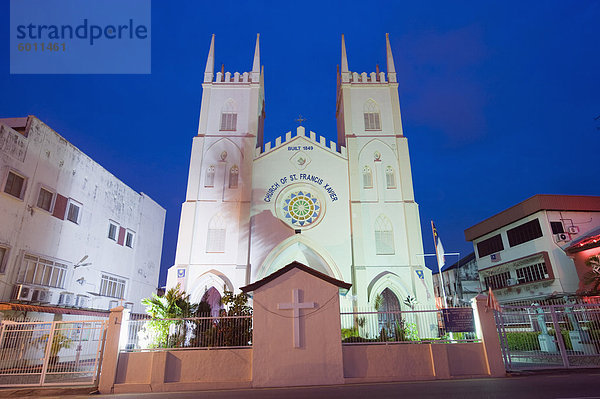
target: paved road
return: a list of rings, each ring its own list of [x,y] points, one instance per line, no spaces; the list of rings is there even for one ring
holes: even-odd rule
[[[290,388],[246,389],[223,391],[179,392],[139,394],[102,395],[97,398],[109,398],[128,399],[139,398],[150,399],[169,398],[186,399],[190,398],[213,399],[231,398],[250,399],[273,399],[278,398],[291,399],[302,398],[321,399],[342,398],[346,399],[407,398],[463,399],[467,398],[488,399],[502,398],[517,399],[600,399],[600,370],[582,370],[576,371],[510,376],[506,378],[495,378],[393,383],[357,384],[338,386],[329,386]],[[90,396],[76,396],[68,396],[69,399],[90,398]]]

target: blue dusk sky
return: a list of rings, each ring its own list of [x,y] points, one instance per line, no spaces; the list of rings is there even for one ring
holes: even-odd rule
[[[434,252],[430,222],[434,219],[446,251],[467,254],[474,249],[464,238],[464,229],[535,194],[568,194],[599,195],[600,121],[600,78],[600,1],[501,1],[312,2],[256,1],[250,2],[152,1],[151,50],[151,75],[9,75],[9,1],[0,4],[3,26],[0,39],[0,117],[35,115],[132,188],[147,193],[167,210],[160,280],[162,286],[174,260],[181,205],[185,197],[192,138],[196,134],[201,100],[201,86],[211,34],[216,34],[216,69],[223,63],[227,72],[251,70],[256,33],[261,33],[261,62],[264,66],[266,106],[265,141],[271,140],[298,126],[294,120],[301,113],[307,120],[304,127],[335,141],[336,66],[340,63],[340,34],[345,33],[350,71],[373,72],[377,63],[385,71],[385,33],[389,31],[398,77],[404,134],[408,138],[416,200],[419,204],[425,253]],[[448,264],[456,261],[456,257],[447,257]],[[426,264],[434,268],[433,257]]]

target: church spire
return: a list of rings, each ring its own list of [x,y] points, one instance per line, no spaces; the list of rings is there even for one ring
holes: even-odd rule
[[[214,77],[214,46],[215,34],[213,34],[211,40],[211,42],[206,65],[204,76],[204,82],[212,82]]]
[[[386,33],[386,51],[387,67],[388,81],[391,82],[397,82],[396,78],[396,74],[394,62],[391,48],[389,40],[389,33]]]
[[[261,72],[260,59],[260,53],[259,38],[260,34],[258,33],[257,33],[255,49],[252,69],[251,74],[252,72],[252,81],[254,82],[258,81]]]
[[[348,64],[346,49],[345,43],[344,34],[342,34],[341,39],[341,73],[342,81],[345,82],[349,82],[350,74]]]

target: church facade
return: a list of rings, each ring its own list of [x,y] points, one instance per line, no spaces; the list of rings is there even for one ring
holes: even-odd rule
[[[175,264],[168,270],[167,289],[180,284],[195,303],[203,299],[215,306],[225,290],[238,292],[239,288],[263,278],[295,260],[339,280],[352,283],[351,291],[341,298],[342,308],[372,308],[376,295],[382,295],[387,309],[403,308],[402,302],[409,296],[432,309],[434,303],[431,272],[425,267],[418,206],[414,197],[407,139],[403,134],[395,67],[389,40],[386,36],[387,72],[358,73],[349,71],[343,35],[341,69],[338,73],[336,111],[338,139],[336,144],[301,126],[270,143],[263,140],[264,112],[264,90],[258,37],[251,71],[240,74],[214,70],[214,38],[213,34],[205,70],[198,133],[193,140],[186,199],[182,208]]]

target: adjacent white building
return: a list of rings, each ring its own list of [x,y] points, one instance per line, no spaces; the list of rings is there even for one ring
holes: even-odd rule
[[[525,300],[536,300],[551,296],[559,296],[565,294],[575,294],[580,286],[580,274],[576,269],[574,261],[568,255],[566,251],[572,244],[600,227],[600,197],[563,195],[536,195],[465,230],[466,240],[473,242],[480,278],[484,289],[491,287],[500,303]]]
[[[298,261],[339,280],[352,283],[351,293],[342,299],[342,306],[371,306],[376,296],[381,293],[388,308],[397,308],[410,295],[426,306],[434,303],[431,273],[424,265],[418,206],[414,197],[407,139],[403,134],[395,68],[389,40],[386,39],[387,72],[350,72],[342,36],[342,56],[337,85],[337,111],[338,141],[333,143],[301,126],[271,142],[263,142],[263,124],[265,116],[264,83],[257,38],[252,71],[240,73],[214,71],[214,35],[205,70],[198,132],[193,141],[186,199],[183,203],[175,264],[168,270],[167,287],[181,284],[194,302],[205,298],[215,306],[224,289],[236,291],[241,287],[263,278],[293,261]]]
[[[34,116],[0,120],[0,301],[16,303],[104,310],[122,304],[136,312],[143,312],[141,300],[155,292],[158,282],[165,215],[165,210],[144,193],[137,193]],[[10,309],[11,305],[5,304],[2,309]]]
[[[475,253],[471,253],[455,263],[442,268],[442,279],[438,271],[434,271],[432,276],[435,295],[439,307],[443,307],[444,294],[445,295],[448,306],[470,306],[471,300],[478,295],[482,291]],[[443,289],[441,283],[443,279]]]

